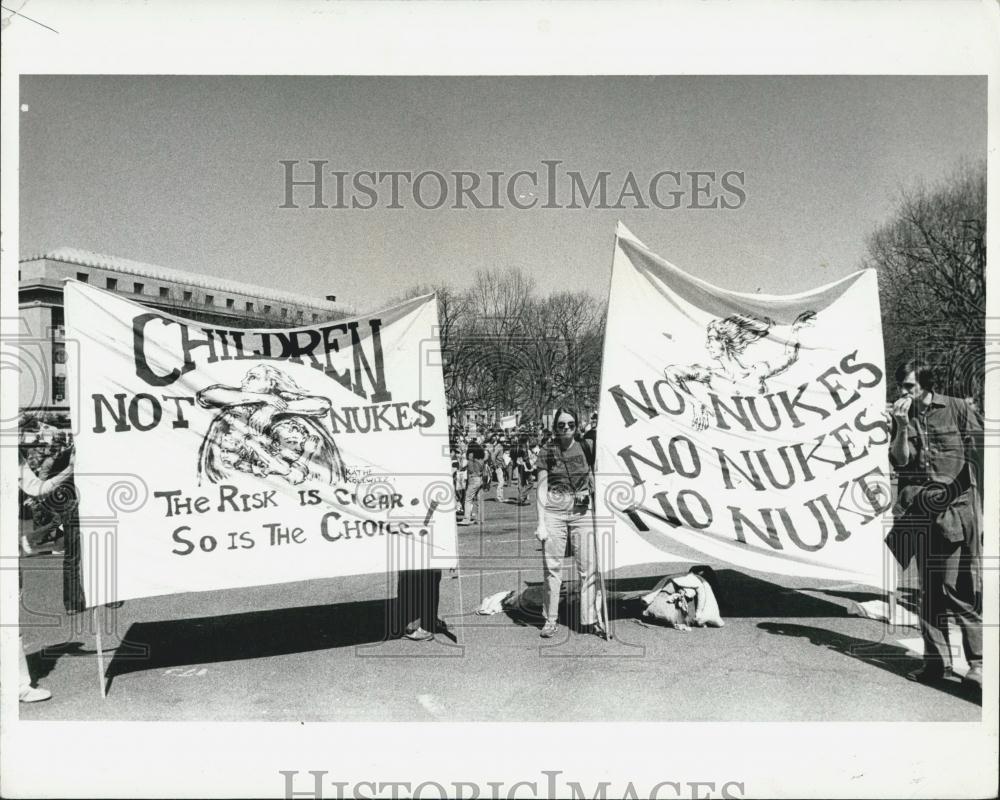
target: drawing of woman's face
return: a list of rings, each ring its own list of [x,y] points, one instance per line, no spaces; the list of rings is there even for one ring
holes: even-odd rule
[[[220,441],[220,458],[223,465],[228,468],[236,468],[242,457],[242,443],[238,437],[232,434],[225,434]]]
[[[230,433],[226,433],[220,440],[220,447],[225,451],[237,452],[241,449],[242,443],[240,438]]]
[[[303,451],[306,438],[307,432],[298,426],[292,425],[282,425],[276,432],[280,446],[284,449],[299,453]]]
[[[720,332],[715,327],[708,327],[705,345],[707,351],[712,358],[721,358],[725,351]]]
[[[241,387],[246,392],[264,393],[272,390],[272,381],[264,367],[257,367],[248,371],[242,382]]]

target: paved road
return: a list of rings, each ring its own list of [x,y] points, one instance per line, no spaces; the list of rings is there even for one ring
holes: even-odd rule
[[[54,694],[52,701],[19,707],[24,719],[229,720],[740,720],[975,721],[982,708],[960,692],[957,681],[940,689],[916,685],[904,676],[919,663],[909,647],[919,642],[919,632],[849,615],[853,602],[872,599],[856,587],[797,582],[728,570],[719,571],[726,628],[682,633],[624,619],[616,621],[614,642],[573,633],[546,643],[534,627],[501,615],[483,618],[472,614],[483,596],[541,578],[533,509],[488,502],[484,527],[460,528],[461,569],[443,578],[441,610],[460,642],[383,641],[386,598],[396,591],[384,578],[360,577],[135,600],[109,615],[104,647],[117,649],[110,661],[108,698],[100,697],[90,613],[70,618],[61,613],[59,560],[51,556],[25,559],[23,633],[34,671]],[[660,576],[687,566],[662,564],[627,569],[609,589],[650,588]]]

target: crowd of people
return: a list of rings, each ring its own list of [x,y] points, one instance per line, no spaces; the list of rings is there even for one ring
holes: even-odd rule
[[[489,427],[482,430],[452,424],[449,430],[451,471],[457,500],[458,524],[463,526],[472,525],[478,520],[481,502],[493,491],[497,502],[528,506],[530,492],[538,483],[539,465],[542,452],[556,440],[552,430],[544,426],[521,425],[511,428]],[[593,446],[596,441],[598,415],[594,412],[578,433]],[[553,426],[559,423],[553,418]]]

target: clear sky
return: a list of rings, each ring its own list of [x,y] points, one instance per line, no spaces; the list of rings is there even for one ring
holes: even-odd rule
[[[584,288],[602,296],[608,286],[615,221],[621,219],[647,246],[692,274],[733,290],[792,294],[857,270],[869,231],[889,217],[898,191],[919,181],[936,182],[965,160],[986,158],[986,78],[973,77],[579,77],[502,78],[38,76],[21,80],[21,256],[66,245],[318,296],[330,294],[358,310],[375,308],[411,284],[445,281],[462,288],[479,268],[517,266],[534,275],[541,291]],[[611,204],[630,169],[645,185],[657,171],[742,171],[746,201],[739,209],[514,209],[423,209],[408,199],[403,209],[388,209],[388,184],[382,184],[380,205],[372,209],[280,209],[284,194],[281,160],[313,158],[346,172],[402,170],[471,171],[537,171],[544,178],[543,159],[558,159],[592,181],[602,169],[610,172]]]

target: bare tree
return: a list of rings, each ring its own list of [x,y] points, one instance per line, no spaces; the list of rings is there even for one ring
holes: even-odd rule
[[[468,294],[470,319],[463,337],[463,342],[475,366],[473,371],[479,392],[480,407],[496,414],[517,408],[519,399],[515,390],[517,375],[524,365],[523,351],[526,334],[526,315],[532,301],[535,287],[534,279],[518,269],[490,269],[477,272]]]
[[[917,356],[940,366],[944,392],[972,396],[982,404],[985,350],[986,253],[985,236],[986,210],[986,164],[982,163],[962,166],[940,185],[929,188],[923,185],[902,193],[895,216],[869,236],[866,264],[878,271],[884,327],[886,363],[889,369],[906,357]]]
[[[478,271],[470,288],[463,293],[447,285],[416,285],[405,291],[395,302],[434,292],[437,296],[444,379],[450,414],[459,415],[471,411],[486,411],[496,415],[518,411],[535,421],[560,403],[583,409],[597,407],[606,308],[602,302],[585,292],[559,292],[543,298],[536,297],[534,280],[519,270],[492,270]]]
[[[599,384],[605,310],[603,304],[585,292],[560,292],[535,301],[526,309],[525,320],[526,333],[522,347],[523,367],[515,379],[524,407],[537,418],[558,405],[568,405],[579,410],[596,405]]]
[[[513,386],[518,396],[521,408],[534,420],[541,419],[546,409],[553,406],[562,389],[566,367],[565,362],[565,353],[557,334],[558,327],[550,309],[549,298],[534,300],[525,310],[524,321],[525,335],[520,343],[521,367],[513,377]]]

